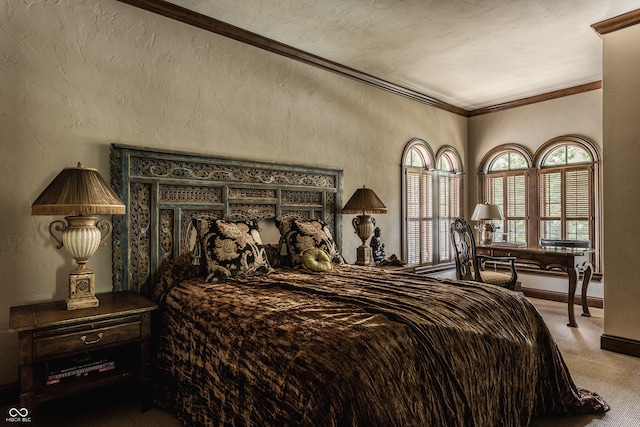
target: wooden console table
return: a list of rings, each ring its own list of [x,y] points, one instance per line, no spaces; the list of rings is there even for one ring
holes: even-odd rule
[[[589,260],[590,253],[594,252],[594,249],[572,248],[565,249],[549,247],[514,247],[494,245],[477,245],[477,253],[495,256],[515,256],[517,263],[538,265],[543,270],[558,269],[567,272],[569,281],[568,292],[568,313],[569,321],[568,326],[577,327],[574,311],[574,299],[578,281],[579,273],[583,272],[582,295],[581,299],[583,312],[581,316],[590,317],[587,301],[587,289],[593,272],[593,268]]]

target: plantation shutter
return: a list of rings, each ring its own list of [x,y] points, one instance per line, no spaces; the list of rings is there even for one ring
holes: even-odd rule
[[[504,179],[502,174],[496,176],[488,176],[487,181],[487,203],[491,203],[503,207],[505,202],[504,197]]]
[[[525,175],[520,174],[518,175],[511,175],[507,176],[507,205],[505,211],[508,218],[526,218],[526,184]]]
[[[433,262],[433,210],[433,176],[431,172],[422,171],[422,186],[423,192],[422,196],[424,216],[422,220],[422,240],[421,263],[429,263]]]
[[[591,228],[592,197],[591,173],[591,167],[580,167],[565,170],[565,209],[564,238],[578,240],[587,240],[593,243]]]
[[[526,173],[519,173],[507,175],[506,186],[507,201],[505,211],[505,222],[504,231],[507,235],[507,240],[517,242],[527,242],[527,229],[526,225],[527,217],[527,200],[526,177]]]
[[[588,168],[579,170],[571,170],[566,172],[566,197],[566,217],[569,219],[588,219],[590,215],[590,176]]]
[[[412,264],[430,262],[432,261],[433,231],[433,207],[432,197],[433,191],[432,176],[429,172],[418,169],[408,169],[406,171],[407,228],[407,235],[408,263]]]
[[[547,239],[563,239],[562,226],[562,175],[561,171],[541,171],[540,178],[540,238]]]
[[[407,195],[406,199],[407,209],[407,231],[408,259],[408,263],[415,263],[419,262],[420,246],[420,225],[419,221],[420,207],[420,175],[419,171],[407,170],[406,175],[406,191]]]
[[[445,173],[441,173],[438,179],[439,199],[439,262],[451,261],[453,258],[452,248],[450,238],[450,225],[454,218],[461,215],[460,208],[461,202],[460,185],[460,181],[458,177],[454,175]]]
[[[487,194],[486,198],[488,203],[492,203],[499,206],[504,216],[504,221],[493,221],[493,224],[500,228],[498,234],[506,234],[509,241],[526,242],[526,227],[527,203],[526,180],[526,172],[522,171],[515,172],[492,174],[487,176],[486,184]],[[496,236],[497,240],[501,238]]]
[[[574,168],[553,169],[548,171],[541,171],[540,176],[540,238],[559,239],[569,239],[590,240],[591,196],[591,171],[589,167],[578,167]]]

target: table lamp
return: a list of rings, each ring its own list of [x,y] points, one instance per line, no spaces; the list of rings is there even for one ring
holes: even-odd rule
[[[125,205],[109,185],[105,182],[96,169],[83,167],[79,162],[77,167],[64,168],[40,195],[31,206],[31,215],[66,215],[65,221],[55,220],[49,226],[50,233],[58,245],[58,249],[64,246],[77,263],[77,268],[71,271],[69,278],[69,296],[67,300],[67,310],[99,306],[99,302],[95,295],[95,274],[84,265],[112,233],[112,224],[107,220],[98,220],[97,215],[113,215],[125,213]],[[60,233],[60,238],[56,233]]]
[[[352,221],[355,232],[362,241],[362,245],[357,248],[357,256],[356,265],[371,265],[373,262],[372,251],[366,242],[372,234],[375,226],[375,220],[369,214],[375,213],[386,214],[388,209],[382,202],[372,189],[364,187],[358,188],[345,205],[340,213],[345,214],[358,214]]]
[[[493,234],[497,228],[489,221],[494,220],[503,220],[504,218],[497,205],[493,204],[484,203],[476,205],[472,215],[471,220],[480,221],[480,223],[476,228],[480,230],[480,243],[484,245],[490,245],[493,240]]]

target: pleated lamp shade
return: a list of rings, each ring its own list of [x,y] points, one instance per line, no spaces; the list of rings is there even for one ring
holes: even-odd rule
[[[504,219],[502,214],[496,204],[491,204],[485,203],[483,204],[477,204],[472,214],[471,219],[476,221],[485,220],[500,220]]]
[[[123,202],[113,190],[105,181],[96,169],[83,167],[79,162],[77,167],[64,168],[42,193],[31,206],[31,215],[116,215],[125,214],[125,206]]]
[[[387,208],[372,189],[364,187],[358,188],[340,212],[344,214],[387,214]]]

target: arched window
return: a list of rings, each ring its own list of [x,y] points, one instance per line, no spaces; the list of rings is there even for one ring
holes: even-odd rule
[[[452,259],[448,234],[450,218],[460,215],[462,203],[461,159],[458,153],[451,147],[442,148],[436,157],[426,141],[415,139],[409,142],[405,148],[402,158],[403,218],[403,258],[411,265],[424,265],[448,262]]]
[[[511,144],[497,147],[483,161],[483,170],[485,174],[483,194],[483,201],[498,205],[504,217],[504,221],[492,221],[498,231],[495,235],[494,240],[526,243],[528,241],[527,214],[528,205],[527,180],[532,161],[531,157],[526,150],[517,145]]]
[[[481,162],[479,173],[479,201],[498,204],[503,214],[505,221],[494,221],[495,225],[501,227],[494,238],[511,242],[525,242],[530,246],[537,246],[540,239],[588,240],[595,252],[591,257],[595,272],[600,273],[600,244],[601,240],[599,223],[600,201],[598,193],[600,174],[599,170],[600,158],[597,148],[591,141],[579,136],[568,135],[551,139],[542,145],[532,157],[524,147],[514,144],[501,145],[491,150]]]
[[[583,138],[570,136],[555,138],[542,145],[536,155],[536,162],[539,169],[538,178],[539,204],[538,224],[539,238],[553,239],[588,240],[594,248],[599,249],[599,237],[597,231],[596,213],[598,209],[597,187],[599,155],[593,144]],[[597,255],[595,264],[598,272],[599,258]]]

